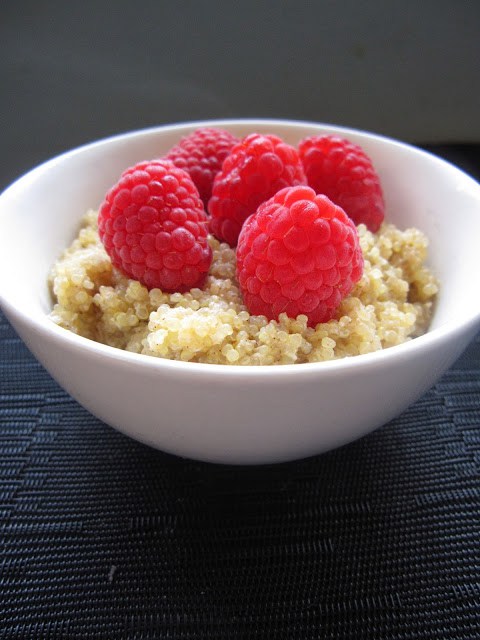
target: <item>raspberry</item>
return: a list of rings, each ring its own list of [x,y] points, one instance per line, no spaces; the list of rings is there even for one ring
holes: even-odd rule
[[[182,292],[202,285],[211,264],[212,252],[207,240],[207,217],[196,188],[189,175],[166,160],[142,162],[124,171],[118,183],[109,190],[99,212],[99,236],[114,265],[127,276],[137,280],[149,288],[159,288],[167,292]]]
[[[178,167],[187,171],[198,189],[201,198],[206,209],[211,194],[213,181],[216,175],[221,169],[223,161],[238,140],[234,135],[221,129],[204,127],[196,130],[187,136],[181,139],[179,143],[171,149],[165,157],[170,160]]]
[[[251,314],[266,316],[269,320],[276,319],[283,312],[293,319],[300,314],[306,314],[310,327],[333,318],[342,299],[349,294],[363,273],[363,259],[356,227],[344,211],[324,195],[318,195],[308,186],[284,188],[265,203],[245,222],[239,237],[237,251],[237,276],[245,304]]]
[[[379,178],[370,160],[361,147],[341,137],[330,135],[308,137],[301,141],[298,148],[308,182],[315,191],[326,195],[346,212],[356,225],[364,223],[370,231],[377,232],[384,218],[384,200]]]
[[[217,175],[214,181],[211,198],[208,205],[210,216],[210,230],[220,240],[235,246],[242,226],[247,217],[255,211],[259,205],[280,190],[288,186],[306,184],[306,179],[297,150],[276,136],[254,133],[249,135],[233,148],[223,163],[222,170]]]

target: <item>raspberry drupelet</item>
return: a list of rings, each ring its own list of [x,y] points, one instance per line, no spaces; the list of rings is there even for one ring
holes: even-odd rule
[[[380,180],[370,159],[361,147],[341,137],[332,135],[306,137],[299,144],[298,149],[309,185],[318,193],[324,194],[343,209],[356,225],[364,223],[370,231],[377,232],[384,219],[384,200]]]
[[[232,148],[239,140],[231,132],[212,127],[203,127],[197,129],[190,134],[182,138],[179,143],[172,148],[165,157],[170,160],[178,167],[188,172],[196,186],[206,209],[211,194],[214,178],[221,168],[224,160]]]
[[[275,135],[265,135],[254,133],[244,138],[240,143],[234,146],[224,162],[214,181],[211,198],[208,205],[210,216],[210,230],[220,240],[235,247],[242,226],[247,217],[255,211],[260,204],[285,187],[306,184],[306,179],[297,150]]]
[[[237,249],[237,276],[245,304],[250,314],[261,315],[277,320],[281,312],[294,319],[301,314],[307,315],[309,325],[313,327],[334,317],[340,303],[351,291],[363,272],[363,258],[356,227],[343,210],[323,195],[318,195],[308,186],[298,186],[284,189],[259,206],[257,212],[248,218],[240,233]]]
[[[208,242],[207,217],[196,187],[188,173],[166,160],[153,160],[139,163],[123,172],[119,181],[109,190],[100,209],[98,219],[99,236],[114,266],[128,277],[139,281],[150,289],[159,288],[166,292],[183,292],[195,287],[202,287],[212,260],[212,252]]]

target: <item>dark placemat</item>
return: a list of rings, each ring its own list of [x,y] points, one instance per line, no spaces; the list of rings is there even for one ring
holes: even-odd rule
[[[143,446],[100,423],[61,390],[21,343],[4,317],[0,315],[0,639],[37,638],[221,639],[239,638],[358,639],[480,639],[480,334],[438,384],[402,416],[357,442],[318,457],[282,465],[252,468],[219,466],[180,459]]]

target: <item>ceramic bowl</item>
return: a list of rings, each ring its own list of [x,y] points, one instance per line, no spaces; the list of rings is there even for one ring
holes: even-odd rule
[[[213,462],[241,464],[280,462],[310,456],[352,441],[393,419],[429,389],[472,340],[480,324],[480,279],[478,275],[478,245],[480,237],[480,185],[456,167],[428,153],[395,140],[355,130],[314,123],[273,120],[224,120],[162,126],[115,136],[79,148],[48,161],[17,180],[0,196],[0,304],[9,320],[35,356],[66,391],[95,416],[132,437],[167,452]],[[85,210],[99,205],[105,193],[127,166],[165,153],[184,134],[205,125],[224,127],[239,136],[255,131],[278,134],[293,145],[309,134],[336,133],[362,145],[374,162],[384,188],[388,220],[403,228],[416,225],[430,240],[429,264],[440,281],[441,289],[431,326],[427,334],[383,351],[324,363],[262,367],[243,367],[178,362],[125,352],[78,336],[54,324],[48,317],[52,304],[47,283],[47,273],[63,249],[73,240]]]

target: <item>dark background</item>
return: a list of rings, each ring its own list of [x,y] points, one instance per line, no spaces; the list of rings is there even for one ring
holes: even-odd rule
[[[0,640],[59,638],[151,640],[255,639],[474,640],[480,637],[480,335],[434,388],[399,418],[355,443],[312,459],[269,467],[226,467],[184,460],[147,448],[102,424],[71,399],[32,357],[0,313]],[[0,187],[52,155],[103,136],[152,125],[214,117],[287,117],[359,127],[424,145],[480,177],[480,39],[480,3],[472,1],[294,2],[192,2],[114,1],[54,2],[0,2]]]
[[[480,3],[467,1],[429,0],[422,2],[358,2],[354,0],[308,2],[304,0],[225,2],[221,0],[164,2],[151,0],[106,2],[102,0],[71,1],[3,0],[0,11],[0,145],[4,153],[0,176],[2,186],[36,163],[66,149],[113,133],[159,124],[216,117],[283,117],[327,122],[366,129],[419,143],[480,142],[480,49],[479,45]]]

